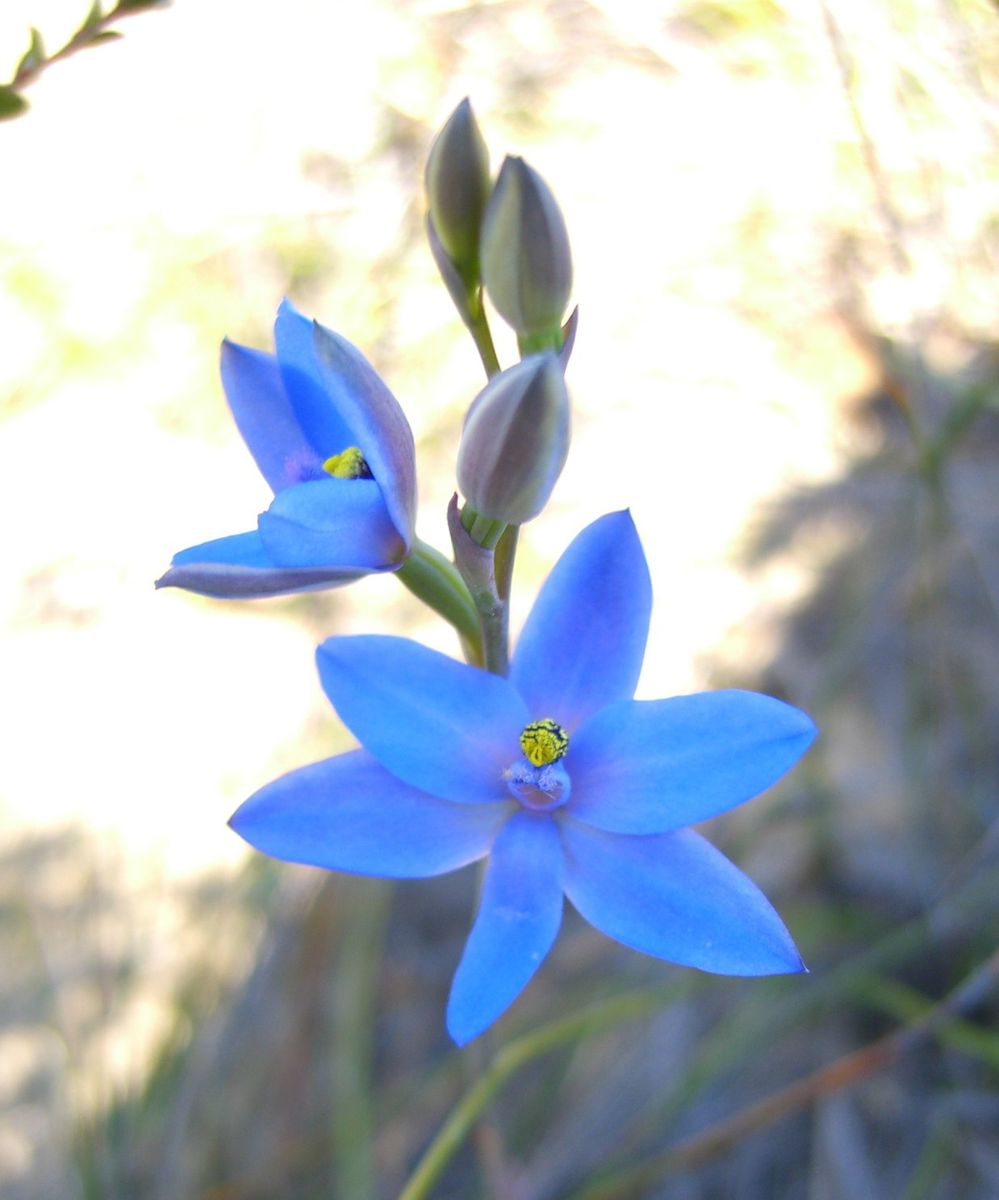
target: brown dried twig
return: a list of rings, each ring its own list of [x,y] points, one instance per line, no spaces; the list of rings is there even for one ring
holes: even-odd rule
[[[666,1175],[702,1164],[757,1130],[821,1098],[861,1080],[886,1067],[952,1017],[976,1008],[999,980],[999,949],[954,989],[914,1021],[792,1083],[641,1164],[593,1181],[573,1195],[573,1200],[623,1200]]]

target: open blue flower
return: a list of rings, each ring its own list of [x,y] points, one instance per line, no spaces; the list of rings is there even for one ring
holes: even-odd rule
[[[279,310],[275,325],[276,356],[224,341],[221,366],[223,386],[239,430],[275,496],[254,530],[217,539],[180,551],[156,586],[175,586],[218,598],[249,598],[337,586],[372,572],[398,569],[412,543],[416,499],[414,443],[410,427],[397,401],[364,356],[344,338],[305,317],[286,300]]]
[[[447,1019],[453,1040],[463,1044],[491,1025],[528,983],[557,936],[564,895],[596,929],[639,951],[706,971],[745,976],[796,972],[804,968],[787,930],[760,890],[727,859],[687,826],[739,805],[777,781],[805,751],[816,731],[808,716],[779,700],[746,691],[727,690],[654,701],[632,700],[644,653],[651,606],[650,582],[642,547],[627,511],[598,519],[575,539],[547,579],[518,643],[509,679],[492,675],[400,638],[373,636],[329,638],[317,653],[325,693],[364,748],[292,772],[256,793],[233,816],[232,827],[256,848],[281,859],[363,874],[393,877],[430,877],[490,855],[477,916],[451,988]]]

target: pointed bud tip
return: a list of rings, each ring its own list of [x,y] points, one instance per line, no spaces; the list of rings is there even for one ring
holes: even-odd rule
[[[434,229],[442,247],[469,286],[476,286],[478,281],[479,242],[481,222],[491,187],[488,152],[467,96],[456,107],[432,143],[427,162],[425,176],[429,209]]]
[[[482,226],[481,261],[483,282],[495,307],[521,338],[544,337],[560,329],[572,286],[572,260],[567,230],[560,209],[547,183],[522,157],[506,156],[485,211]]]

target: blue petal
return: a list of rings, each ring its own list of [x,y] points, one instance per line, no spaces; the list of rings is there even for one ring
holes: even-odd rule
[[[394,778],[363,751],[354,751],[292,772],[259,790],[237,810],[230,822],[235,831],[258,850],[282,860],[360,874],[397,878],[424,877],[454,870],[486,855],[512,806],[458,806],[427,795]]]
[[[632,697],[642,665],[651,608],[651,585],[644,554],[629,512],[625,511],[605,515],[583,530],[565,551],[544,584],[518,642],[511,668],[511,679],[523,695],[534,719],[552,717],[571,732],[602,706]]]
[[[263,546],[258,531],[253,531],[217,539],[185,549],[174,556],[172,566],[156,583],[156,587],[178,587],[200,594],[219,598],[248,599],[340,586],[369,573],[369,568],[348,565],[305,568],[285,568],[275,566]]]
[[[309,321],[286,300],[281,305],[275,327],[278,357],[288,393],[301,425],[323,460],[352,444],[360,447],[374,478],[383,488],[389,515],[407,546],[412,539],[416,509],[415,450],[412,433],[402,409],[376,371],[350,342],[316,322]]]
[[[563,858],[557,827],[549,817],[520,811],[510,818],[496,840],[487,867],[478,914],[453,981],[447,1011],[447,1028],[455,1042],[462,1046],[490,1026],[520,994],[542,962],[557,936],[561,921]]]
[[[518,737],[528,718],[521,699],[508,680],[456,661],[407,639],[381,636],[331,637],[318,649],[317,658],[322,686],[340,717],[365,748],[392,773],[413,786],[452,801],[471,803],[497,801],[510,798],[502,777],[504,769],[520,755]]]
[[[280,492],[258,522],[262,544],[273,562],[286,567],[310,567],[328,564],[382,569],[399,564],[405,553],[405,547],[388,515],[381,490],[375,481],[366,479],[346,480],[330,477],[294,485]]]
[[[400,535],[408,546],[414,535],[416,502],[415,449],[411,428],[395,397],[361,353],[347,340],[316,322],[313,333],[313,344],[321,377],[345,422],[349,425],[374,477],[382,487],[388,512]]]
[[[274,331],[278,362],[284,386],[296,418],[320,462],[350,446],[358,444],[355,433],[321,378],[313,347],[313,322],[295,309],[288,300],[284,300],[278,310]]]
[[[224,390],[237,425],[262,474],[275,492],[299,480],[310,468],[319,469],[321,462],[305,436],[288,399],[275,356],[226,341],[222,344],[221,373]]]
[[[584,918],[605,934],[634,949],[673,962],[721,974],[749,976],[800,972],[805,968],[783,922],[755,884],[716,849],[692,830],[644,836],[629,836],[600,831],[566,817],[559,822],[566,854],[565,893]]]
[[[771,786],[800,758],[816,735],[815,725],[802,711],[769,696],[730,689],[656,701],[623,701],[596,714],[573,738],[568,763],[573,784],[572,816],[607,831],[632,834],[657,833],[684,827],[735,807]]]

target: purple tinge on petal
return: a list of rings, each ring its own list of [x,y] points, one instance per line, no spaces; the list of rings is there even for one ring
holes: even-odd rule
[[[502,773],[518,752],[518,736],[528,718],[522,700],[507,680],[462,663],[406,639],[374,635],[330,638],[318,649],[317,660],[322,686],[341,719],[362,744],[391,772],[415,787],[459,803],[491,803],[510,799]]]
[[[552,717],[571,732],[601,707],[633,696],[642,665],[651,609],[651,583],[642,547],[629,512],[610,513],[585,528],[568,547],[546,580],[517,643],[510,674],[535,718]]]
[[[313,329],[313,347],[321,378],[341,417],[351,430],[356,444],[362,451],[374,478],[382,487],[389,516],[408,547],[414,535],[416,500],[415,449],[411,428],[398,402],[374,369],[351,343],[315,321]]]
[[[266,513],[261,514],[258,522],[262,544],[273,562],[284,567],[304,567],[347,564],[364,566],[370,570],[389,569],[402,562],[406,548],[387,512],[382,491],[374,480],[345,480],[328,477],[289,487],[277,495]]]
[[[357,444],[357,439],[345,414],[341,412],[336,397],[330,393],[320,373],[313,346],[313,321],[299,312],[287,299],[279,307],[274,329],[278,365],[289,403],[304,435],[320,463],[349,446]]]
[[[563,858],[558,830],[550,817],[520,811],[511,817],[495,841],[485,875],[479,910],[452,985],[447,1012],[447,1028],[456,1043],[463,1045],[490,1026],[521,993],[551,948],[561,923]]]
[[[217,539],[185,549],[174,556],[172,565],[156,583],[156,588],[177,587],[203,595],[226,599],[251,599],[340,586],[370,573],[370,567],[354,564],[305,568],[278,567],[272,562],[263,546],[258,530]]]
[[[558,819],[566,856],[565,892],[582,916],[599,930],[627,946],[662,959],[716,973],[743,976],[794,973],[805,969],[787,929],[764,895],[748,877],[703,838],[689,829],[644,836],[624,835],[600,831],[565,816]]]
[[[221,352],[221,375],[225,393],[238,428],[264,477],[275,492],[301,479],[306,470],[320,466],[321,462],[308,440],[289,401],[275,356],[225,340]]]
[[[570,762],[573,781],[572,816],[607,831],[631,834],[660,833],[694,824],[739,805],[768,788],[784,775],[808,748],[817,731],[812,721],[803,712],[773,697],[739,690],[724,690],[655,701],[624,701],[599,711],[574,735]]]
[[[457,869],[486,855],[513,806],[461,806],[427,795],[395,778],[363,751],[354,751],[291,772],[258,791],[237,810],[230,822],[235,831],[258,850],[279,859],[359,874],[395,878],[426,877]]]

